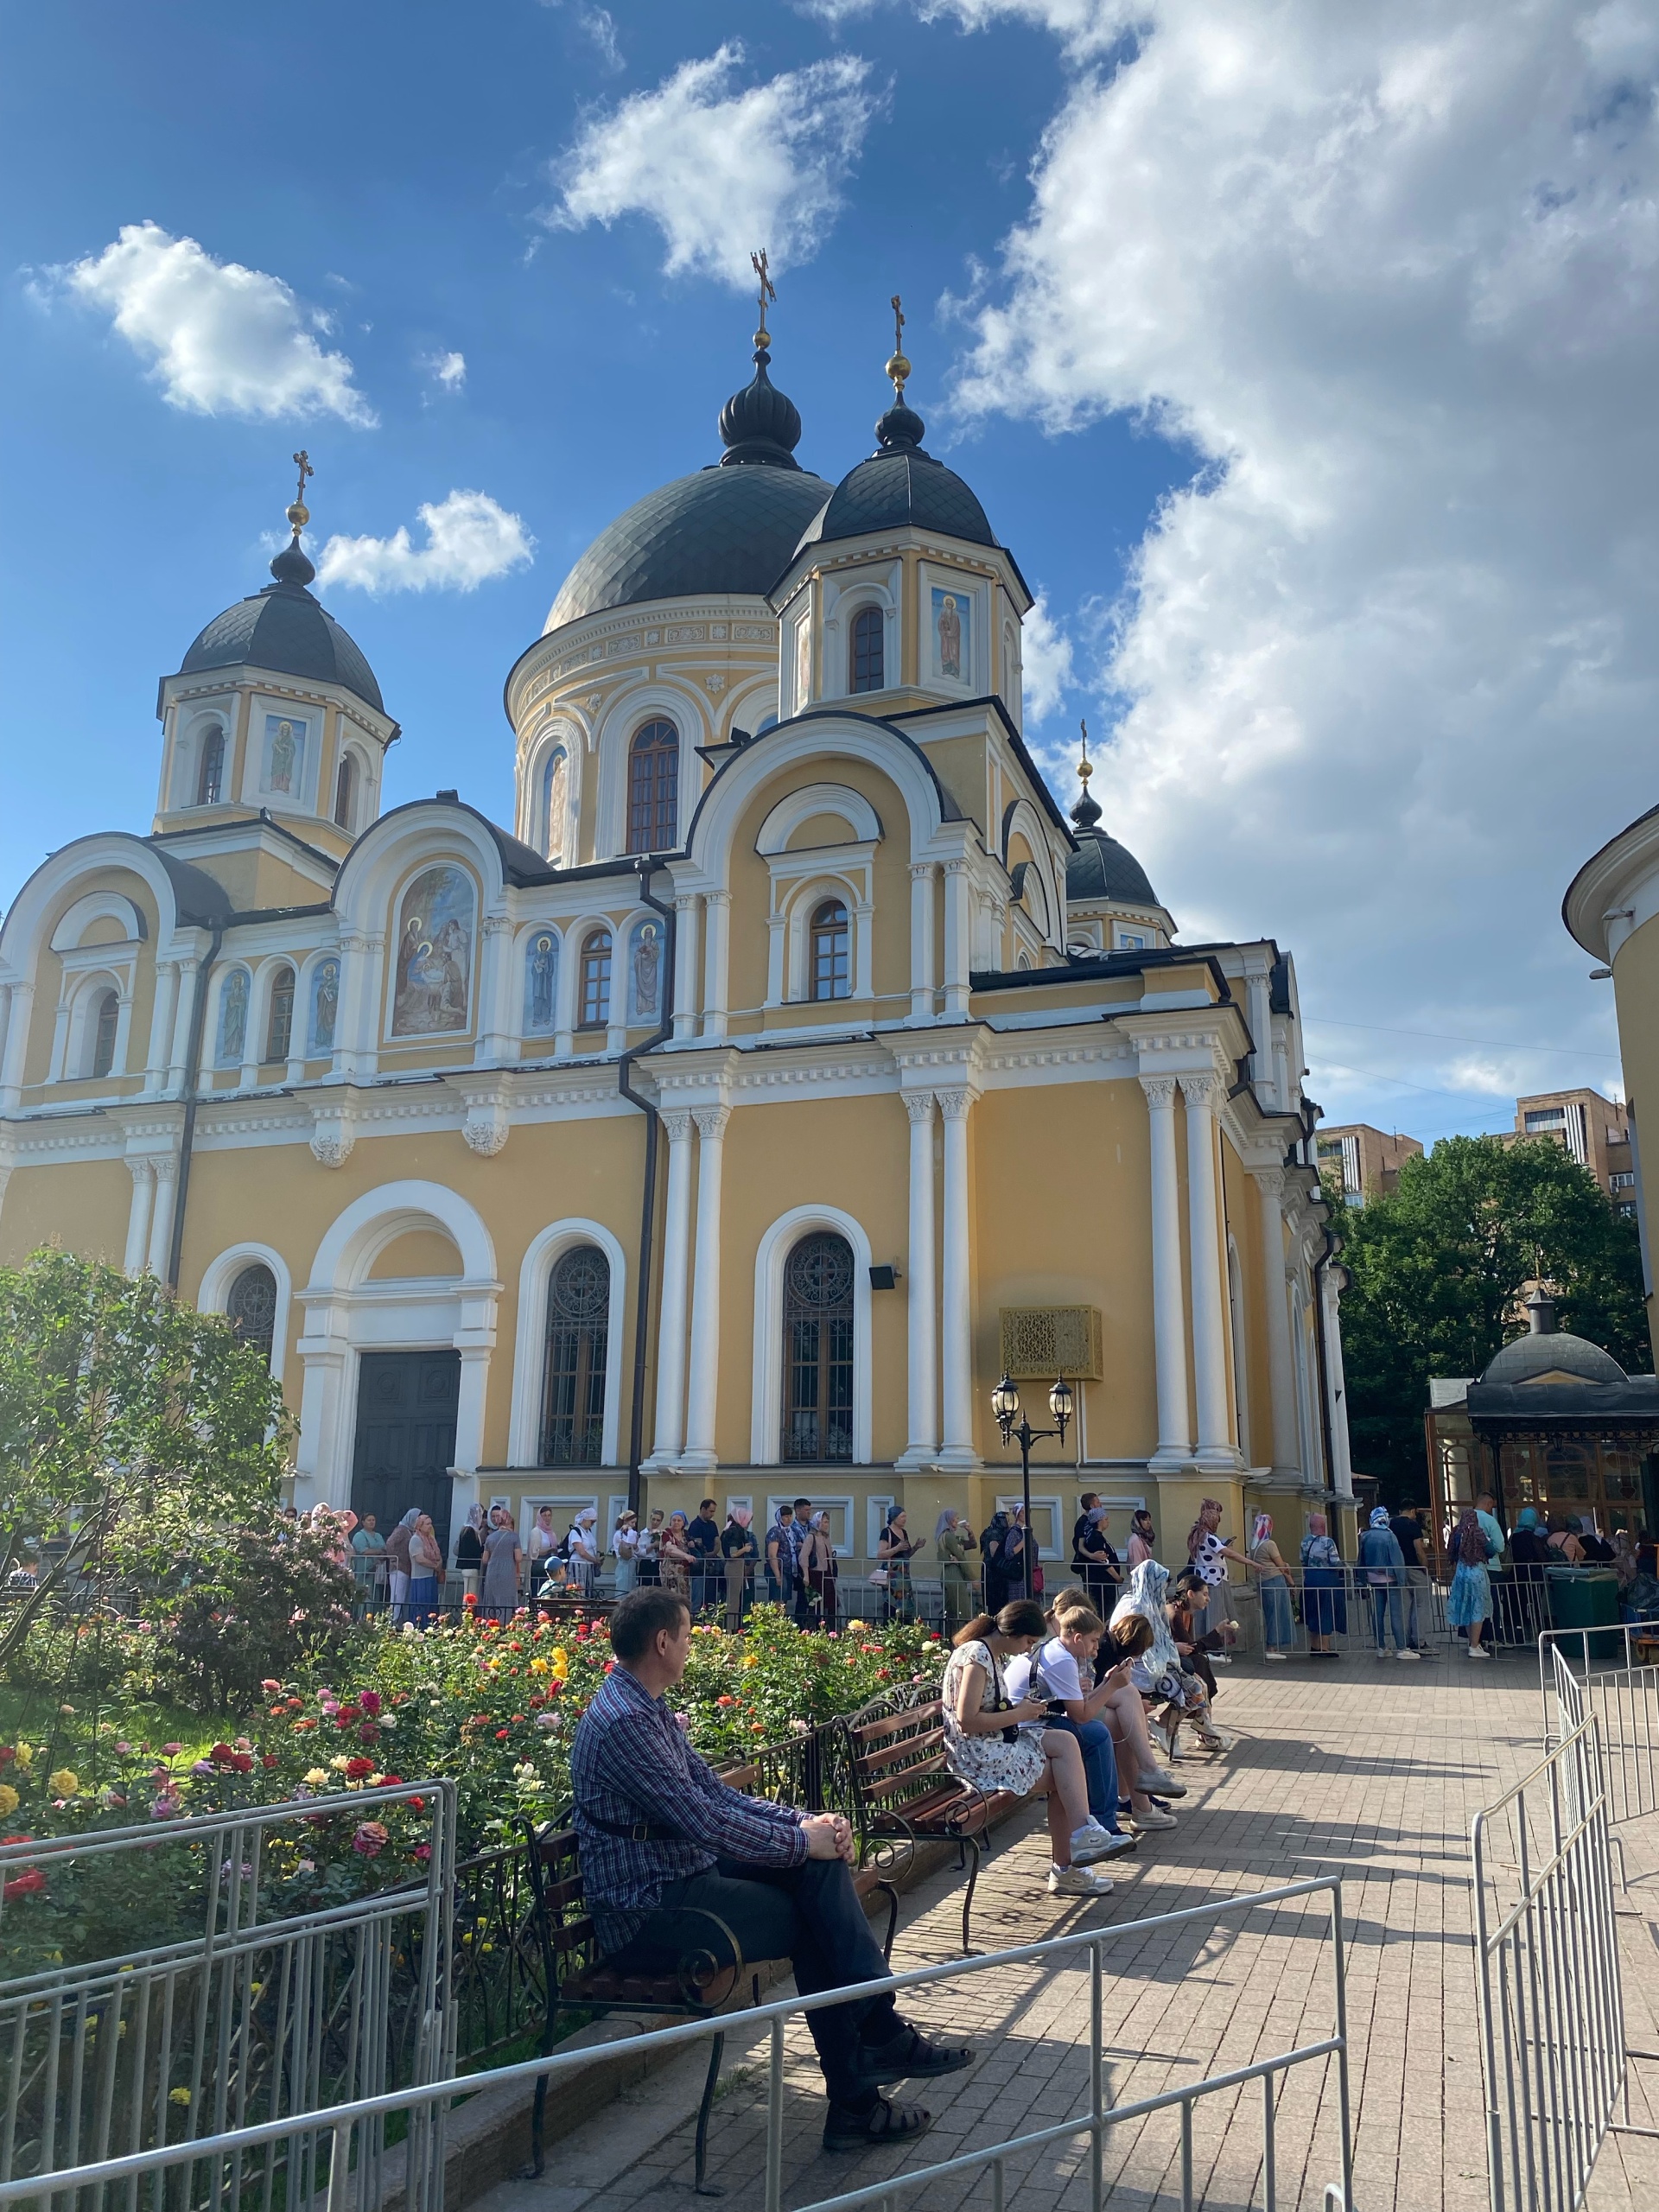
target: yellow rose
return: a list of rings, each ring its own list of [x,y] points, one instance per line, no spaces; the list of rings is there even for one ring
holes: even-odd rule
[[[529,1671],[535,1675],[546,1675],[549,1671],[549,1662],[539,1655],[529,1662]]]
[[[73,1770],[65,1767],[54,1771],[48,1777],[48,1787],[54,1795],[67,1798],[78,1795],[79,1788],[79,1778]]]
[[[329,1778],[327,1770],[321,1767],[314,1767],[306,1773],[303,1778],[306,1784],[315,1789],[327,1783]]]
[[[556,1669],[562,1673],[568,1669],[569,1660],[569,1651],[563,1646],[556,1646],[551,1655],[553,1664]]]
[[[27,1770],[32,1766],[34,1753],[32,1748],[26,1744],[20,1743],[16,1748],[16,1762],[21,1769]]]
[[[753,1669],[760,1664],[759,1654],[750,1653],[745,1655],[742,1663],[746,1669]]]
[[[10,1785],[0,1784],[0,1817],[9,1815],[16,1810],[20,1802],[18,1792]]]
[[[336,1755],[329,1763],[332,1769],[340,1772],[344,1772],[347,1767],[349,1763],[347,1757],[344,1755]]]

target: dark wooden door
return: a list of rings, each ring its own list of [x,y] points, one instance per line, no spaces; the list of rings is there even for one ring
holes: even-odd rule
[[[429,1512],[446,1560],[449,1554],[452,1484],[448,1472],[454,1460],[460,1369],[460,1352],[445,1350],[368,1353],[360,1357],[352,1497],[353,1510],[360,1516],[373,1512],[384,1536],[411,1506]]]

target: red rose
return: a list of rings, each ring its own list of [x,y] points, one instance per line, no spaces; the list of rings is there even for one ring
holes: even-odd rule
[[[377,1692],[369,1690],[359,1694],[358,1704],[362,1713],[371,1717],[378,1715],[382,1709],[382,1699]]]
[[[266,1754],[262,1756],[261,1763],[264,1769],[269,1770],[276,1768],[279,1763],[277,1756],[273,1754]]]
[[[234,1757],[231,1745],[223,1742],[213,1745],[207,1757],[216,1764],[230,1763]]]
[[[375,1771],[373,1760],[362,1757],[356,1757],[348,1760],[345,1771],[347,1780],[362,1779]]]
[[[523,1724],[527,1716],[523,1713],[512,1714],[510,1718],[512,1722],[515,1725]]]
[[[362,1723],[358,1731],[359,1740],[365,1744],[376,1742],[382,1732],[376,1723],[371,1720],[366,1720]]]
[[[226,1763],[236,1772],[243,1774],[251,1773],[254,1760],[250,1753],[232,1753]]]
[[[10,1903],[15,1898],[43,1891],[46,1886],[46,1877],[39,1868],[31,1867],[4,1881],[3,1887],[3,1902]]]
[[[385,1773],[382,1777],[382,1783],[386,1786],[394,1786],[401,1784],[404,1777],[391,1773]]]
[[[510,1733],[509,1729],[504,1727],[495,1731],[495,1739],[499,1741],[506,1740]]]
[[[0,1745],[0,1769],[15,1760],[16,1755],[15,1747],[9,1745]]]

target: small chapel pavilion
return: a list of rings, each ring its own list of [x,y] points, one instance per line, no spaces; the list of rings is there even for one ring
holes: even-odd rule
[[[1072,1382],[1077,1418],[1033,1477],[1044,1549],[1064,1548],[1081,1491],[1151,1510],[1175,1556],[1202,1496],[1222,1497],[1234,1536],[1259,1500],[1294,1541],[1306,1506],[1350,1492],[1333,1244],[1316,1168],[1293,961],[1272,939],[1190,945],[1087,790],[1063,810],[1025,742],[1020,652],[1032,594],[969,484],[928,449],[897,353],[873,452],[834,475],[800,465],[801,416],[772,381],[763,324],[750,382],[719,411],[719,458],[637,499],[582,555],[505,684],[518,798],[509,828],[448,790],[386,809],[381,795],[397,728],[365,653],[313,594],[303,482],[269,582],[207,623],[160,685],[158,801],[149,829],[95,831],[57,851],[20,890],[0,931],[0,1254],[14,1262],[49,1238],[165,1279],[261,1346],[299,1419],[293,1496],[391,1516],[424,1504],[450,1541],[471,1503],[618,1510],[814,1499],[851,1566],[868,1560],[892,1503],[925,1535],[944,1504],[982,1520],[1017,1491],[989,1407],[998,1377]]]

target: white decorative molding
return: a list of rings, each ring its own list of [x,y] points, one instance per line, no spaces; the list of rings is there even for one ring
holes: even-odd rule
[[[499,1082],[474,1089],[461,1084],[467,1103],[461,1133],[470,1149],[482,1159],[499,1156],[508,1141],[512,1125],[511,1096],[505,1084]]]

